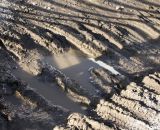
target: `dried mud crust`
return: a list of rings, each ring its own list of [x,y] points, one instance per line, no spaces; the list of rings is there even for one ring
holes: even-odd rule
[[[0,130],[65,130],[108,130],[113,129],[117,130],[121,129],[138,130],[156,130],[160,129],[160,44],[160,0],[141,0],[143,1],[134,0],[64,0],[0,0],[0,96]],[[94,58],[110,65],[120,72],[123,75],[115,75],[101,67],[97,68],[90,68],[88,72],[91,75],[86,80],[90,81],[93,87],[93,92],[89,91],[82,86],[75,80],[54,66],[44,62],[45,57],[56,55],[62,53],[67,52],[72,49],[77,50],[85,56]],[[20,69],[23,73],[36,78],[47,86],[49,83],[53,88],[55,83],[60,91],[72,100],[72,102],[79,104],[80,108],[84,108],[83,112],[76,112],[51,102],[40,93],[31,88],[28,82],[21,80],[24,77],[18,77],[13,73]]]

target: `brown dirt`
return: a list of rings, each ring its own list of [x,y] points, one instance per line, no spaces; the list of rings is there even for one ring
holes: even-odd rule
[[[123,129],[130,130],[156,130],[160,129],[160,54],[160,0],[63,0],[0,0],[0,96],[0,130],[76,130],[108,130],[112,129],[119,130]],[[121,74],[115,75],[111,70],[97,64],[99,60],[104,65],[111,67]],[[96,61],[90,60],[91,58]]]

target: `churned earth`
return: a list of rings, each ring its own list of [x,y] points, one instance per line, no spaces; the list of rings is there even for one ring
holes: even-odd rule
[[[160,130],[160,32],[160,0],[0,0],[0,130],[111,130]]]

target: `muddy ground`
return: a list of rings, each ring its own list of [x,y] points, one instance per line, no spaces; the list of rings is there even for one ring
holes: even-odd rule
[[[160,130],[160,31],[160,0],[0,0],[0,130],[97,130]]]

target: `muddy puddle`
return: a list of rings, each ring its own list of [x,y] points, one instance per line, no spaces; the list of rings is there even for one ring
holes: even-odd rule
[[[65,74],[65,75],[74,80],[85,89],[89,92],[93,94],[95,94],[96,89],[95,88],[90,82],[90,76],[89,69],[93,67],[96,68],[100,67],[100,66],[105,68],[106,70],[107,68],[98,62],[93,59],[89,58],[88,58],[78,51],[72,50],[62,54],[52,56],[48,56],[44,57],[41,59],[43,62],[53,66],[54,67],[58,69]],[[30,87],[34,89],[48,100],[53,103],[53,104],[58,105],[75,112],[84,112],[81,106],[75,103],[70,99],[65,94],[56,84],[53,84],[45,82],[40,81],[34,76],[26,72],[19,68],[13,72],[18,77],[26,82],[30,85]]]
[[[97,68],[101,67],[112,72],[112,73],[116,75],[121,73],[118,72],[112,67],[101,61],[96,61],[96,60],[92,58],[88,58],[80,52],[76,50],[70,50],[69,52],[62,54],[57,55],[52,57],[45,57],[43,60],[44,62],[49,64],[60,70],[67,76],[74,80],[83,87],[91,93],[95,94],[95,89],[93,85],[90,82],[90,74],[89,69],[95,67],[93,68]]]
[[[93,85],[90,82],[90,74],[88,70],[92,67],[96,68],[99,67],[98,65],[91,61],[87,58],[81,53],[77,51],[73,50],[70,50],[69,52],[62,54],[56,55],[52,57],[50,56],[43,59],[44,62],[49,64],[53,66],[63,72],[65,75],[74,80],[88,91],[93,94],[95,93],[95,89]]]
[[[18,68],[15,72],[14,70],[14,75],[15,75],[22,80],[23,80],[29,84],[29,86],[50,102],[55,105],[61,106],[69,110],[74,112],[85,113],[83,109],[79,104],[75,103],[70,99],[67,96],[56,84],[52,83],[53,84],[45,82],[44,83],[38,80],[38,78],[33,76],[33,75],[28,74],[22,70]]]

